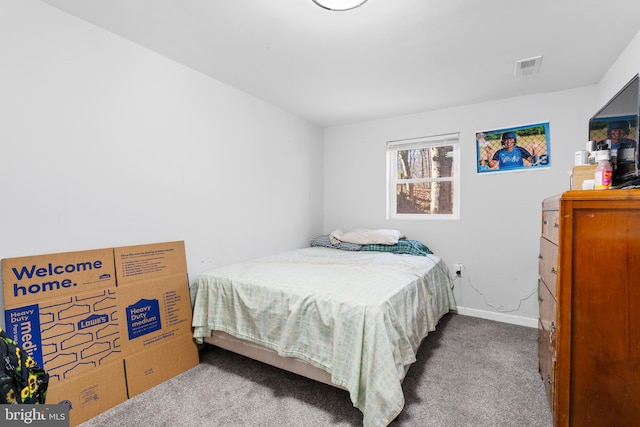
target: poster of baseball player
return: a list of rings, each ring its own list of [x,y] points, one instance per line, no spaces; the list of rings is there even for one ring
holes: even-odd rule
[[[476,132],[477,162],[477,173],[507,172],[538,169],[550,167],[549,122],[488,131]]]

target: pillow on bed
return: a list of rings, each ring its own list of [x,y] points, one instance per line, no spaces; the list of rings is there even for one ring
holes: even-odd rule
[[[362,246],[361,250],[368,251],[389,252],[399,254],[407,254],[419,256],[426,256],[433,253],[427,246],[416,240],[400,239],[397,244],[390,245],[380,244],[370,244]]]
[[[335,244],[342,242],[346,242],[363,245],[370,244],[394,244],[398,243],[399,239],[403,237],[402,233],[398,230],[382,229],[357,229],[350,231],[344,231],[340,229],[336,229],[330,235],[330,241]]]
[[[362,249],[362,245],[346,242],[340,242],[336,244],[331,243],[329,234],[312,238],[310,244],[313,247],[325,247],[344,250],[353,251],[358,251]]]

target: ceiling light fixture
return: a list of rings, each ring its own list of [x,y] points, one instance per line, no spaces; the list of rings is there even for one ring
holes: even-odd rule
[[[369,0],[312,0],[314,3],[323,8],[332,11],[345,11],[354,9],[361,6]]]

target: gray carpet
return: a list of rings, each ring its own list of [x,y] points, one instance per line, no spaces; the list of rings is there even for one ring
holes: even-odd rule
[[[497,426],[550,427],[552,423],[543,385],[538,374],[536,329],[453,314],[449,314],[442,319],[437,330],[429,335],[420,348],[417,362],[411,367],[403,384],[406,402],[405,409],[391,427]],[[201,363],[192,369],[107,411],[84,423],[81,427],[202,426],[276,426],[281,427],[362,426],[362,413],[351,405],[348,392],[292,374],[209,345],[200,352]]]

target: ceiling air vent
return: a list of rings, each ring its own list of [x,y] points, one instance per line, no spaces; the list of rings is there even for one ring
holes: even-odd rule
[[[538,56],[517,61],[516,60],[516,64],[515,77],[521,77],[530,75],[535,74],[539,72],[540,64],[543,56]]]

